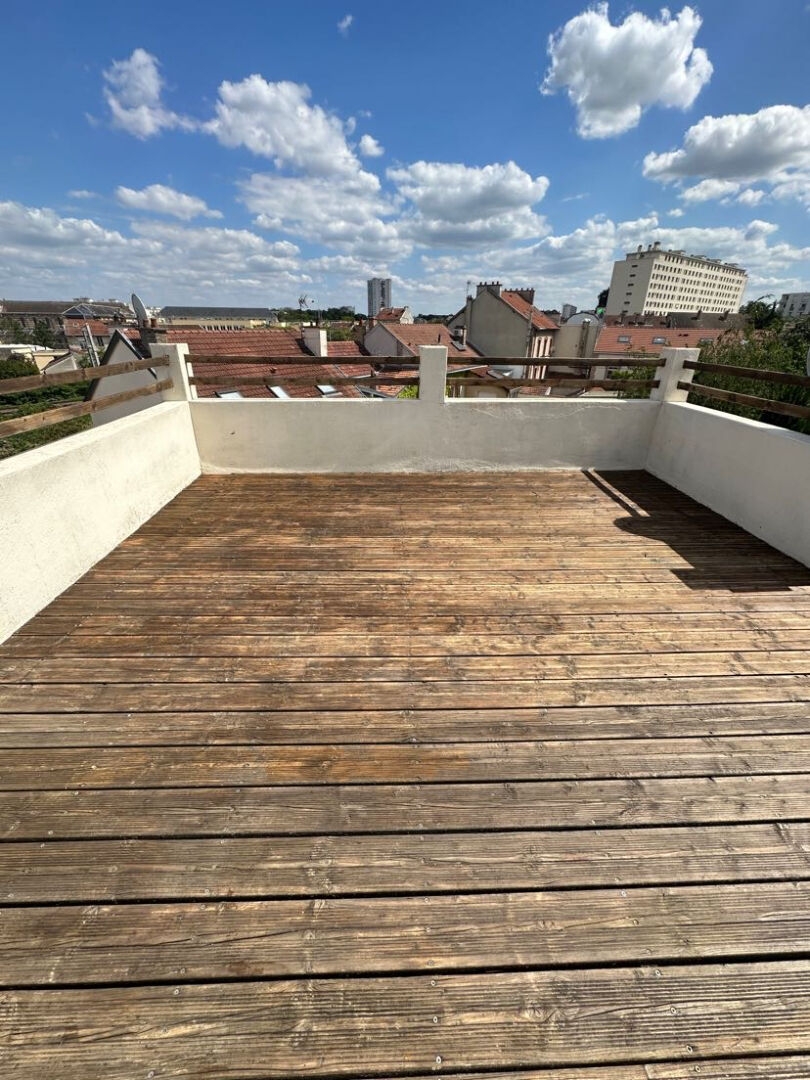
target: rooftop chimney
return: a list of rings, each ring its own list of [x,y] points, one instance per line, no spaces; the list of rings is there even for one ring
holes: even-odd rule
[[[313,326],[306,326],[302,328],[302,334],[305,347],[315,356],[320,357],[327,357],[328,353],[327,334],[326,330]]]
[[[494,281],[492,282],[487,282],[479,283],[477,287],[477,295],[479,295],[483,292],[489,292],[499,298],[502,290],[502,286],[500,282]]]

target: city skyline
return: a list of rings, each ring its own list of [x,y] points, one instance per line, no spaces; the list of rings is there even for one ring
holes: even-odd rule
[[[214,26],[215,8],[179,1],[166,21],[163,9],[147,1],[122,35],[120,17],[95,1],[69,11],[51,1],[31,8],[12,0],[3,17],[13,48],[6,58],[6,153],[0,163],[0,296],[126,296],[135,288],[148,304],[195,303],[290,305],[304,292],[320,306],[349,303],[362,311],[369,277],[391,277],[397,301],[417,311],[453,312],[463,303],[467,282],[497,278],[509,286],[535,286],[539,307],[593,306],[617,259],[649,242],[740,264],[749,272],[748,297],[806,290],[810,284],[810,113],[802,76],[810,10],[804,0],[786,0],[772,21],[750,0],[729,8],[718,0],[666,10],[643,2],[628,8],[567,2],[552,6],[514,0],[506,10],[479,3],[409,7],[407,34],[394,15],[363,3],[318,2],[303,29],[281,5],[234,5],[225,29]]]

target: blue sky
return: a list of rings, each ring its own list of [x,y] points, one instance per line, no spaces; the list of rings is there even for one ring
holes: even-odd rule
[[[810,288],[810,110],[806,70],[810,39],[810,3],[781,0],[767,7],[752,0],[711,0],[694,6],[595,4],[518,0],[380,4],[315,0],[306,7],[279,3],[143,2],[126,9],[106,3],[23,3],[6,0],[4,15],[4,152],[0,158],[0,297],[123,297],[135,288],[148,304],[189,303],[295,304],[303,292],[319,306],[347,302],[364,311],[366,277],[393,276],[395,301],[423,312],[451,312],[462,306],[468,279],[535,286],[540,306],[592,306],[616,259],[636,244],[654,242],[736,262],[750,270],[749,296]]]

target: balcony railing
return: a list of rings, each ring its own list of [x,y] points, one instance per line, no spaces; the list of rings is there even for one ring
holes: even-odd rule
[[[701,364],[697,349],[664,349],[655,378],[648,377],[655,358],[594,361],[550,359],[517,376],[490,370],[526,366],[525,358],[486,358],[485,364],[454,367],[443,346],[422,347],[417,366],[411,358],[363,358],[382,368],[367,376],[347,375],[345,386],[417,386],[419,396],[364,399],[333,394],[328,408],[312,397],[221,399],[197,395],[203,388],[266,385],[266,375],[252,372],[265,358],[232,358],[247,370],[228,373],[221,384],[214,365],[224,359],[188,358],[184,345],[158,345],[148,360],[54,376],[26,376],[0,388],[2,394],[119,376],[139,378],[154,368],[148,387],[122,388],[122,392],[2,420],[0,434],[30,431],[66,417],[93,415],[94,428],[0,462],[0,641],[66,588],[202,473],[362,473],[563,469],[646,470],[805,564],[810,564],[810,436],[688,402],[691,393],[729,405],[731,392],[692,384],[694,373],[737,374],[737,369]],[[751,395],[743,404],[804,422],[807,404]],[[327,359],[271,358],[293,385],[314,380],[312,369]],[[810,379],[746,369],[745,377],[806,393]],[[105,422],[105,417],[131,405],[141,411]],[[619,367],[631,377],[614,378]],[[293,373],[308,364],[306,376]]]

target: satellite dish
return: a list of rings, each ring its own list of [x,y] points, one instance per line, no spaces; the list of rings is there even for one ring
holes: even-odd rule
[[[147,326],[149,323],[149,316],[143,303],[136,293],[132,293],[131,298],[132,307],[134,309],[139,326]]]

